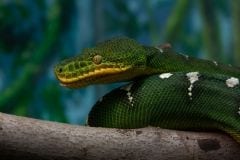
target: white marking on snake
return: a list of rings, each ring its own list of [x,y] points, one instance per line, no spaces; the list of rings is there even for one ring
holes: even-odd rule
[[[157,46],[155,48],[159,50],[161,54],[162,52],[163,54],[163,49]]]
[[[133,99],[132,95],[130,91],[133,85],[131,82],[130,84],[126,85],[120,88],[123,90],[127,91],[127,96],[129,101],[132,107],[133,105]]]
[[[232,77],[226,80],[226,85],[231,88],[236,87],[234,86],[239,85],[239,79],[234,77]]]
[[[102,96],[101,98],[97,101],[102,102],[103,98]]]
[[[163,73],[159,75],[159,78],[163,79],[171,77],[173,74],[171,73]]]
[[[188,60],[189,56],[180,52],[179,54],[185,57],[186,60]]]
[[[218,63],[215,61],[212,62],[217,66],[218,66]]]
[[[132,106],[133,106],[133,97],[131,96],[131,92],[127,92],[128,99]]]
[[[163,49],[159,48],[160,53],[163,53]]]
[[[130,84],[125,85],[122,87],[121,88],[121,89],[126,91],[129,92],[130,91],[133,84],[132,83],[128,83]]]
[[[189,93],[188,91],[188,94],[190,98],[191,101],[192,99],[192,94],[193,84],[197,81],[199,80],[199,72],[190,72],[185,75],[187,76],[189,81],[190,81],[190,85],[188,89]]]

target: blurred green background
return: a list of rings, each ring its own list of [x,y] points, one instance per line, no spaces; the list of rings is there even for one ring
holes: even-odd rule
[[[171,43],[174,49],[182,53],[197,57],[210,59],[226,63],[230,63],[236,65],[240,64],[240,18],[240,1],[214,0],[104,0],[0,0],[0,111],[3,112],[17,115],[62,122],[78,124],[84,124],[92,105],[104,94],[120,84],[102,85],[96,85],[74,90],[64,88],[60,86],[53,73],[53,66],[61,60],[65,58],[80,54],[83,48],[94,46],[97,42],[105,40],[112,37],[124,35],[133,38],[142,43],[148,45],[158,45],[166,42]]]

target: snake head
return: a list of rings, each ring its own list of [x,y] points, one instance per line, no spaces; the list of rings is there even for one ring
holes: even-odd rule
[[[130,80],[140,75],[142,75],[143,71],[146,67],[146,51],[142,45],[131,39],[127,38],[115,38],[98,44],[93,48],[88,48],[84,50],[79,56],[74,57],[64,60],[55,66],[54,70],[56,76],[62,85],[71,88],[77,88],[86,86],[91,84],[108,83]]]

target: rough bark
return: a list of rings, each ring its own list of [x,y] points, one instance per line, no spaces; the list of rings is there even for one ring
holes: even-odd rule
[[[42,159],[46,160],[53,159],[90,159],[129,159],[133,160],[138,159],[160,159],[164,160],[179,159],[187,160],[191,159],[209,159],[213,160],[226,159],[238,159],[240,155],[240,146],[231,138],[223,133],[188,132],[162,129],[149,127],[140,129],[114,129],[87,127],[57,123],[21,117],[0,113],[0,159]]]

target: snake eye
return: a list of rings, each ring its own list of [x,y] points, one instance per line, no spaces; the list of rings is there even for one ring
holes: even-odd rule
[[[93,58],[93,62],[98,65],[99,64],[101,64],[102,60],[102,56],[98,55],[95,55]]]

